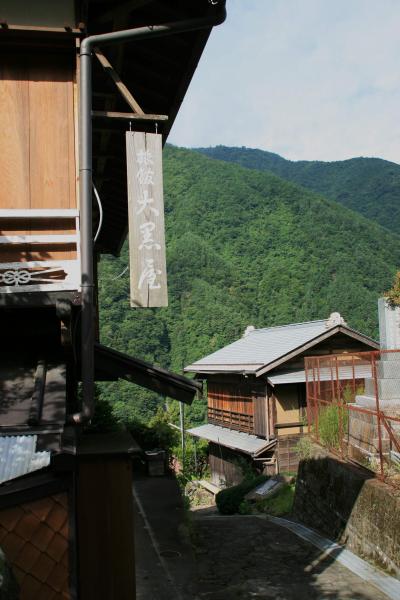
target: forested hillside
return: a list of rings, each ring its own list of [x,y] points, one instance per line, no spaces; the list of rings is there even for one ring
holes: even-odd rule
[[[276,154],[256,149],[217,146],[213,148],[199,148],[198,151],[210,157],[239,164],[248,168],[271,172],[286,180],[296,183],[344,205],[377,222],[395,233],[400,234],[400,165],[387,161],[375,158],[354,158],[349,160],[333,162],[311,161],[289,161]]]
[[[377,336],[377,299],[382,292],[390,287],[395,272],[400,264],[400,246],[398,237],[344,207],[268,173],[249,169],[209,158],[190,150],[167,147],[164,153],[165,193],[169,290],[169,307],[164,309],[130,309],[128,272],[118,277],[128,263],[126,246],[119,258],[104,257],[100,266],[101,339],[105,344],[180,372],[182,367],[238,338],[249,323],[258,327],[328,317],[332,311],[339,311],[353,327],[373,336]],[[115,412],[124,418],[128,413],[146,418],[153,414],[160,400],[151,393],[122,382],[102,385],[103,395],[112,400]],[[195,422],[204,417],[204,404],[197,402],[190,415]]]

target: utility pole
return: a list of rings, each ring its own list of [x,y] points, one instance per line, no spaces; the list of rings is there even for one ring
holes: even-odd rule
[[[185,439],[184,418],[184,405],[181,401],[179,404],[180,408],[180,424],[181,438],[182,460],[182,471],[184,474],[185,468]]]

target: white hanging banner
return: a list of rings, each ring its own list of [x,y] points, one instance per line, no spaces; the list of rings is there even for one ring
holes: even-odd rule
[[[128,131],[126,136],[128,199],[131,300],[131,307],[157,307],[168,306],[167,281],[165,247],[162,159],[162,135]]]

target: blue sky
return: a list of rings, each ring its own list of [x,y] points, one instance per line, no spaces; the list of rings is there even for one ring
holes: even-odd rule
[[[222,144],[266,149],[293,160],[340,160],[356,156],[376,156],[400,163],[400,0],[227,0],[228,20],[213,31],[169,139],[172,144],[190,147]]]

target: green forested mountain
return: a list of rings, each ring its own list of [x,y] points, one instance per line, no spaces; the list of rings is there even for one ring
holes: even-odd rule
[[[198,151],[210,157],[239,164],[245,167],[273,173],[284,179],[301,185],[358,212],[382,225],[395,233],[400,234],[400,165],[385,160],[374,158],[355,158],[348,160],[332,162],[312,161],[293,161],[287,160],[276,154],[256,149],[219,146],[212,148],[199,148]]]
[[[169,307],[164,309],[130,309],[128,272],[118,277],[128,263],[126,246],[119,258],[104,257],[100,266],[101,339],[105,344],[180,372],[183,366],[238,338],[249,323],[259,327],[327,317],[333,311],[339,311],[353,327],[373,336],[377,336],[377,300],[382,291],[387,290],[400,263],[400,239],[378,225],[336,203],[268,173],[213,159],[189,150],[167,147],[164,153],[165,196],[169,293]],[[154,412],[160,400],[151,393],[124,383],[103,384],[103,395],[113,401],[118,415],[135,414],[147,419]],[[204,404],[198,401],[191,414],[193,420],[200,421],[204,415]]]

